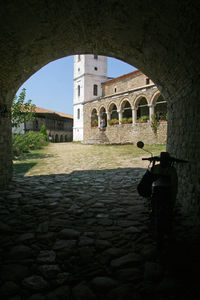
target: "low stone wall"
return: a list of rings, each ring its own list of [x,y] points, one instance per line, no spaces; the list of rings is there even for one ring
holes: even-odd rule
[[[167,122],[162,122],[158,124],[157,134],[152,129],[150,123],[123,124],[108,126],[102,133],[98,127],[94,128],[88,126],[87,130],[85,130],[84,135],[84,143],[89,144],[99,143],[116,144],[136,143],[140,140],[147,144],[165,144],[167,137]]]

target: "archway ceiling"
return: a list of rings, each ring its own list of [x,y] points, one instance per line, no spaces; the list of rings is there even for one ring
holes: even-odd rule
[[[195,53],[199,53],[200,38],[199,13],[199,6],[184,0],[165,1],[127,0],[103,0],[99,1],[83,0],[73,0],[69,1],[59,0],[26,0],[16,1],[8,0],[0,3],[0,25],[1,29],[0,40],[0,53],[1,57],[0,72],[0,85],[16,89],[34,73],[50,61],[69,55],[94,53],[118,58],[138,68],[151,78],[160,89],[166,89],[165,82],[168,88],[173,91],[175,81],[177,85],[180,78],[185,76],[190,69],[199,70],[199,56],[194,60]],[[174,65],[179,66],[174,69]]]

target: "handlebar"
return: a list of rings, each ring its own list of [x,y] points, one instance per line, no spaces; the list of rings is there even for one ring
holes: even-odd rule
[[[147,160],[151,162],[160,162],[161,160],[162,159],[158,156],[151,156],[153,157],[143,158],[141,159],[143,160]],[[186,160],[178,159],[173,157],[169,157],[169,159],[167,159],[171,162],[182,163],[188,163],[188,161]]]

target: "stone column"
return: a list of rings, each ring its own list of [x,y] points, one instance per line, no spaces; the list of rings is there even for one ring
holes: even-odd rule
[[[132,123],[135,124],[137,119],[137,108],[133,108],[135,109],[132,109]]]
[[[110,112],[106,112],[107,116],[107,126],[109,127],[110,126],[109,123],[111,113]]]
[[[119,124],[121,124],[122,119],[122,115],[123,111],[121,110],[116,111],[118,112],[119,118]]]
[[[152,120],[152,115],[154,114],[154,110],[155,106],[152,104],[147,105],[149,106],[149,117],[150,123]]]
[[[98,126],[100,129],[100,124],[101,118],[100,114],[101,113],[97,114],[98,120]]]
[[[11,117],[11,113],[10,109],[7,105],[2,103],[1,105],[0,103],[0,186],[5,186],[11,180],[12,176],[12,147],[12,138]]]

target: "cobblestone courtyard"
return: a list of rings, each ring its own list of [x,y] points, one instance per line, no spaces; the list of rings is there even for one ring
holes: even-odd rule
[[[148,226],[148,206],[146,200],[138,196],[136,189],[137,182],[145,171],[146,163],[142,165],[139,158],[124,158],[111,152],[109,159],[102,162],[99,157],[95,156],[96,151],[104,151],[87,145],[63,144],[52,145],[48,150],[47,157],[32,169],[27,172],[25,177],[15,176],[8,189],[1,192],[0,199],[0,231],[1,235],[0,250],[1,267],[0,272],[0,299],[19,300],[122,300],[176,300],[197,299],[194,292],[198,292],[199,260],[199,252],[200,248],[195,234],[191,235],[188,244],[188,234],[192,230],[181,214],[177,214],[174,232],[177,238],[160,253],[157,250]],[[82,147],[81,153],[76,152],[78,147]],[[76,153],[77,159],[73,160]]]

